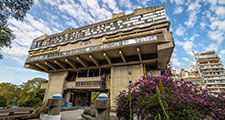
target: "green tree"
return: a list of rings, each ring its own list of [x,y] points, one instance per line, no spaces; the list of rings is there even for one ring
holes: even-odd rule
[[[18,20],[23,20],[23,19],[27,12],[29,10],[33,3],[33,0],[1,0],[0,3],[0,36],[0,50],[4,47],[11,47],[11,42],[14,38],[14,35],[13,35],[11,30],[8,28],[7,21],[10,18],[14,18]],[[2,56],[0,53],[0,58],[2,58]]]
[[[36,107],[42,104],[42,102],[44,95],[44,91],[40,89],[41,83],[45,82],[46,80],[42,78],[35,78],[31,80],[28,80],[25,84],[24,82],[22,86],[21,84],[21,89],[20,100],[18,101],[20,105],[21,106],[32,107]]]
[[[0,96],[0,107],[4,107],[7,106],[7,100],[4,96]]]
[[[21,90],[17,85],[10,83],[0,83],[0,96],[4,96],[5,99],[7,99],[7,105],[10,105],[15,97],[19,98],[20,92],[21,94]]]

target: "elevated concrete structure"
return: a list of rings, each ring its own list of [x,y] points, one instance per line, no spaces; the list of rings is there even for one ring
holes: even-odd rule
[[[70,28],[63,31],[63,32],[51,35],[45,35],[33,40],[25,66],[27,68],[49,73],[49,82],[42,85],[42,89],[46,89],[45,97],[45,101],[56,93],[62,94],[65,99],[75,105],[90,105],[90,98],[91,92],[97,91],[109,93],[110,99],[110,103],[113,108],[115,105],[115,98],[121,90],[126,90],[129,81],[134,81],[142,78],[146,78],[146,74],[150,73],[153,75],[160,75],[160,71],[166,69],[173,51],[174,45],[172,34],[169,30],[170,24],[166,15],[164,5],[156,6],[136,9],[133,13],[125,15],[124,13],[114,14],[112,19],[106,20],[101,22],[78,28]]]
[[[220,92],[225,91],[225,71],[223,66],[221,62],[219,57],[215,51],[216,50],[211,50],[207,51],[198,53],[195,53],[195,57],[198,70],[201,77],[203,79],[206,86],[211,93],[216,93]]]

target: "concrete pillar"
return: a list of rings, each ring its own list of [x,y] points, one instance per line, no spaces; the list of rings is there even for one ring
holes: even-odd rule
[[[111,68],[111,72],[110,95],[110,103],[111,109],[115,109],[116,105],[115,102],[116,98],[119,94],[120,91],[124,90],[128,90],[128,87],[129,81],[133,81],[131,82],[133,83],[139,79],[140,79],[144,76],[143,65],[141,64],[137,65],[123,66],[117,67],[113,67]]]
[[[69,92],[68,90],[65,96],[65,100],[66,102],[70,102],[71,93],[70,89]]]
[[[63,97],[64,85],[65,87],[64,83],[66,82],[64,82],[68,74],[68,72],[66,71],[63,72],[49,73],[49,78],[48,85],[46,89],[44,98],[43,102],[46,103],[48,99],[52,97],[53,95],[58,94],[62,95]]]

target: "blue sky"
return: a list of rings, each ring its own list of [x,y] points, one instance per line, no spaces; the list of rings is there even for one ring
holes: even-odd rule
[[[59,32],[71,27],[77,27],[86,25],[110,18],[112,17],[112,13],[122,12],[129,13],[133,11],[134,9],[142,7],[163,4],[166,6],[167,14],[171,23],[171,31],[172,31],[176,46],[172,55],[171,62],[174,67],[183,68],[189,67],[195,63],[192,51],[197,52],[203,51],[209,49],[215,49],[220,56],[224,65],[225,63],[225,0],[199,0],[195,1],[189,0],[160,0],[162,1],[154,0],[73,0],[35,0],[35,2],[31,9],[26,16],[23,22],[13,19],[9,19],[9,27],[13,30],[16,37],[12,44],[12,49],[5,48],[0,52],[4,55],[4,59],[0,61],[0,82],[10,82],[19,84],[35,77],[39,77],[48,78],[47,74],[23,68],[24,62],[27,56],[27,52],[31,44],[31,40],[44,34],[51,34]]]

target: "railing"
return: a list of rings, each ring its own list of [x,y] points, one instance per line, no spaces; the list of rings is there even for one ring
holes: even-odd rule
[[[198,59],[202,59],[213,58],[218,58],[218,56],[216,55],[206,55],[197,57]]]
[[[105,82],[103,78],[101,77],[84,77],[80,78],[76,78],[76,81],[71,82],[67,82],[66,87],[66,89],[104,89],[105,87]]]
[[[104,88],[105,84],[105,82],[103,81],[84,81],[80,82],[76,82],[76,85],[74,86],[81,88],[82,88],[86,87],[84,88],[88,87],[87,88],[91,87],[89,88],[95,87],[100,88]]]

